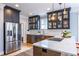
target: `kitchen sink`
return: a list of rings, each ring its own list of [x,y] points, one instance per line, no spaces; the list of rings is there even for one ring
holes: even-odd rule
[[[63,39],[64,38],[59,38],[51,37],[53,38],[49,38],[48,40],[55,41],[62,41]]]

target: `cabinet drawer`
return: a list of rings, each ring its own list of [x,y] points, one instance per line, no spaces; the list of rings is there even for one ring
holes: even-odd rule
[[[27,35],[27,43],[33,44],[32,43],[32,36],[31,35]]]
[[[42,56],[47,56],[48,54],[48,50],[44,48],[42,48]]]
[[[48,51],[47,55],[50,56],[61,56],[61,52],[54,51],[52,50],[48,50]]]
[[[56,51],[49,50],[44,48],[42,48],[42,56],[61,56],[61,53]]]
[[[39,47],[33,46],[33,55],[36,56],[41,56],[42,54],[42,49]]]

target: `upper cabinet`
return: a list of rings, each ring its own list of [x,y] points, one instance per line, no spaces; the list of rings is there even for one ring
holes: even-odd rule
[[[65,12],[66,10],[66,12],[65,14],[64,9],[60,10],[52,11],[54,12],[49,12],[47,13],[48,25],[48,29],[69,29],[70,27],[70,8],[66,8]]]
[[[10,22],[19,23],[19,20],[20,16],[19,18],[20,14],[20,11],[11,7],[7,6],[5,6],[4,9],[4,21],[6,22]]]
[[[28,21],[29,27],[28,25],[29,29],[30,30],[35,30],[40,29],[40,16],[38,15],[34,15],[36,16],[30,16],[28,20]]]

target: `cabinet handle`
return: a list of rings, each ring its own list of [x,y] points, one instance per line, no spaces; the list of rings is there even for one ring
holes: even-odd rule
[[[43,52],[47,53],[47,49],[42,48],[42,52]]]

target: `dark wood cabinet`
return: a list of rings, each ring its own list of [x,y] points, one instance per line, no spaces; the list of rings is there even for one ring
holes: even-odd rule
[[[20,10],[18,10],[8,6],[5,6],[4,9],[4,22],[10,22],[19,23]]]
[[[32,44],[40,41],[44,39],[42,37],[44,36],[42,35],[35,35],[27,34],[27,43],[28,43]]]
[[[60,10],[52,11],[54,12],[49,12],[47,13],[48,25],[48,29],[69,29],[70,27],[70,8],[66,8],[66,14],[62,13],[64,12],[64,9]]]
[[[34,30],[40,29],[40,16],[38,15],[34,15],[36,16],[31,16],[28,18],[29,30],[33,30],[36,29]]]
[[[52,50],[47,49],[40,47],[37,46],[33,46],[33,55],[36,56],[61,56],[61,52],[59,52]]]
[[[33,44],[34,43],[44,40],[48,38],[53,37],[53,36],[40,35],[37,35],[27,34],[27,43]]]
[[[27,43],[33,44],[32,37],[32,35],[27,35]]]
[[[4,31],[3,34],[4,34],[3,36],[4,36],[3,39],[4,39],[4,54],[8,54],[8,53],[11,53],[15,51],[20,50],[21,49],[21,24],[20,24],[20,17],[19,16],[20,16],[20,10],[18,10],[9,6],[6,6],[4,7],[4,15],[3,16],[4,16],[4,24],[3,25],[4,25]],[[12,27],[10,26],[8,27],[8,25],[6,25],[8,21],[8,23],[12,23],[12,26],[14,25],[14,27]],[[12,38],[11,39],[10,38],[8,39],[8,38],[6,38],[8,36],[9,37],[12,36]],[[18,30],[17,34],[15,35],[15,32]],[[11,27],[11,30],[8,29],[6,29]],[[15,40],[15,39],[17,35],[17,40]],[[10,42],[11,39],[13,40],[12,42]],[[17,23],[14,25],[14,23]],[[6,33],[8,33],[7,36]],[[8,47],[8,49],[5,48]],[[14,29],[15,31],[13,31]],[[8,39],[8,41],[6,41]],[[17,28],[16,27],[17,26]],[[11,33],[13,33],[11,34]],[[12,38],[14,38],[12,39]],[[8,42],[8,41],[10,41]],[[8,44],[6,45],[6,44]],[[10,51],[10,50],[12,50]],[[16,25],[17,24],[17,25]],[[16,26],[15,25],[16,25]],[[9,33],[10,33],[10,34]],[[13,35],[14,34],[14,35]],[[13,35],[13,36],[12,36]],[[13,40],[14,39],[14,40]],[[14,41],[14,42],[13,42]]]
[[[42,56],[42,49],[39,47],[33,46],[33,55],[36,56]]]

